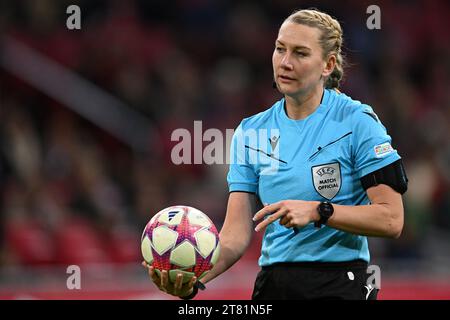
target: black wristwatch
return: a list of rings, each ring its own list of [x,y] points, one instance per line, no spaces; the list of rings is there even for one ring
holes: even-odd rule
[[[323,225],[327,223],[328,219],[332,216],[334,212],[334,208],[332,204],[327,201],[325,201],[320,203],[317,209],[320,217],[320,220],[315,222],[315,227],[319,228]]]

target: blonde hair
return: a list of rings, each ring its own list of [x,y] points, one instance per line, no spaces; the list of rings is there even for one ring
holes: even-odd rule
[[[339,83],[344,74],[344,64],[345,62],[341,50],[343,42],[343,31],[338,21],[327,14],[316,9],[305,9],[301,10],[294,11],[289,17],[287,17],[283,23],[288,21],[307,26],[318,28],[321,32],[319,43],[323,51],[323,56],[324,60],[329,54],[334,54],[336,57],[336,61],[335,68],[325,82],[325,87],[330,89],[335,88],[339,88]]]

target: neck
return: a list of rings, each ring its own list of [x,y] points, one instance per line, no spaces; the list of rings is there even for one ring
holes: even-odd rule
[[[319,87],[319,88],[303,95],[291,96],[285,95],[286,107],[286,111],[287,115],[290,119],[297,120],[304,119],[315,111],[320,104],[324,91],[324,87]]]

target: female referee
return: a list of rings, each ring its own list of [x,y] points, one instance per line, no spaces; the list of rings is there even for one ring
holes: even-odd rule
[[[250,243],[253,230],[253,221],[257,221],[256,231],[265,230],[259,262],[261,269],[256,278],[252,298],[256,300],[267,299],[376,299],[378,290],[368,283],[367,267],[370,259],[367,236],[398,238],[403,228],[403,205],[401,195],[407,190],[407,179],[400,156],[391,145],[391,138],[371,107],[337,91],[343,74],[342,31],[340,24],[327,14],[314,9],[296,11],[282,23],[275,44],[272,61],[275,85],[284,97],[270,108],[241,122],[233,137],[230,168],[227,178],[230,192],[226,216],[220,235],[221,255],[215,267],[200,282],[194,279],[183,286],[181,273],[175,283],[171,284],[165,271],[160,278],[149,268],[150,277],[161,290],[185,299],[192,299],[205,284],[231,267],[243,254]],[[248,132],[262,132],[271,132],[270,138],[252,139]],[[257,200],[266,205],[255,214]]]

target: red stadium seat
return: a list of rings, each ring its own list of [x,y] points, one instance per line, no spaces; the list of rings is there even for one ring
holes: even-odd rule
[[[57,259],[59,263],[67,265],[75,264],[104,263],[110,262],[108,256],[104,247],[100,236],[91,223],[80,218],[71,218],[62,224],[58,229],[55,235],[55,240],[57,248]]]
[[[9,251],[12,255],[13,260],[18,263],[26,265],[37,265],[48,264],[54,262],[54,246],[50,234],[40,225],[36,221],[30,220],[26,220],[22,221],[12,221],[7,223],[5,236],[6,242],[6,246],[10,249]]]
[[[143,259],[140,252],[140,234],[129,229],[125,227],[121,227],[112,232],[109,237],[107,241],[108,244],[107,249],[113,262],[116,263],[140,263]]]

